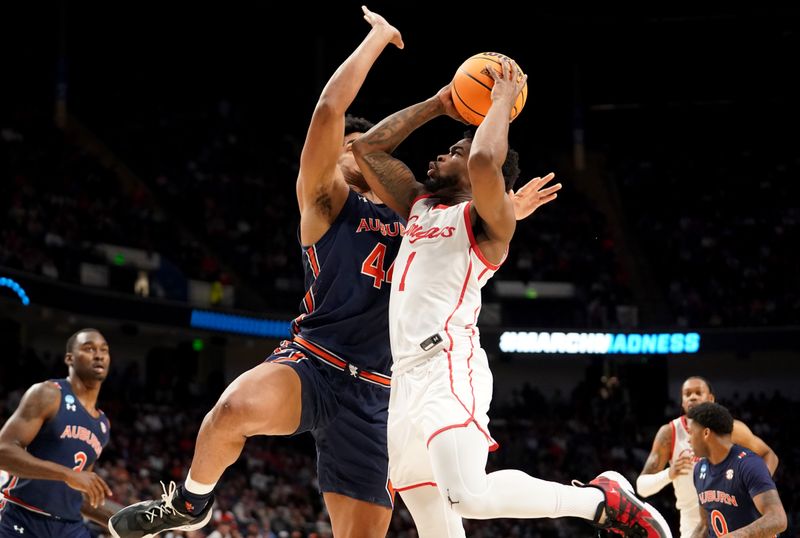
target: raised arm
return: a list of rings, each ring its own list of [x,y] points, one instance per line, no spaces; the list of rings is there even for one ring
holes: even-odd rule
[[[43,424],[57,413],[60,402],[61,391],[49,383],[40,383],[31,387],[24,395],[17,409],[0,431],[0,467],[13,475],[23,478],[62,481],[72,488],[85,493],[94,507],[99,506],[111,491],[102,479],[94,473],[86,471],[80,472],[50,461],[42,460],[28,453],[26,449],[38,434]]]
[[[412,201],[423,192],[423,185],[417,182],[409,167],[391,155],[395,148],[415,130],[435,117],[448,113],[442,97],[443,89],[435,96],[390,115],[353,142],[353,151],[360,168],[371,189],[375,191],[380,199],[404,218],[408,218]]]
[[[731,533],[726,535],[729,538],[765,538],[772,537],[787,529],[787,517],[783,506],[778,494],[777,490],[773,489],[764,492],[753,497],[753,501],[761,516],[760,518],[750,524]]]
[[[335,172],[342,150],[345,116],[346,111],[355,98],[372,66],[385,47],[391,42],[399,48],[404,46],[400,33],[382,17],[363,6],[364,18],[373,26],[362,42],[336,71],[325,86],[314,110],[301,155],[299,172],[296,187],[301,216],[301,235],[305,235],[303,227],[310,227],[309,236],[319,235],[318,226],[326,229],[335,218],[347,197],[349,188],[341,175]]]
[[[735,420],[731,439],[733,443],[743,446],[751,450],[760,456],[764,461],[769,471],[770,475],[774,475],[778,465],[779,459],[775,452],[760,438],[754,434],[746,424],[738,420]]]
[[[481,248],[491,261],[499,261],[512,237],[515,229],[515,218],[513,204],[506,191],[502,170],[508,151],[509,116],[514,103],[526,81],[526,76],[519,76],[518,68],[510,61],[504,59],[501,74],[492,68],[486,69],[495,81],[491,96],[492,102],[484,120],[477,129],[472,142],[468,164],[475,210],[483,222],[490,244]]]

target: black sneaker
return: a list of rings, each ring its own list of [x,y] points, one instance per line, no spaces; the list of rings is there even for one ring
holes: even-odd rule
[[[170,482],[168,490],[162,481],[161,485],[164,491],[160,500],[143,501],[124,508],[111,517],[108,522],[108,528],[114,538],[152,538],[164,531],[173,530],[189,531],[199,529],[207,525],[212,516],[213,498],[199,515],[195,516],[180,510],[173,506],[173,502],[176,496],[177,487],[175,482]]]

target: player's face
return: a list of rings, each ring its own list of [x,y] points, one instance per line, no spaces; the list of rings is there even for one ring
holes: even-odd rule
[[[699,424],[690,420],[689,423],[689,432],[690,434],[689,441],[695,456],[698,457],[708,457],[709,453],[706,438],[710,431]]]
[[[685,414],[693,407],[704,402],[714,401],[714,396],[709,390],[708,386],[703,380],[695,378],[690,378],[685,381],[682,387],[682,407]]]
[[[81,333],[78,335],[74,346],[72,352],[67,354],[66,359],[66,363],[74,369],[79,378],[87,380],[103,381],[107,376],[110,363],[110,353],[108,344],[102,335],[97,332],[90,331]]]
[[[424,183],[428,192],[435,193],[444,189],[456,187],[465,187],[469,188],[469,180],[467,172],[467,163],[471,146],[471,140],[464,139],[451,146],[447,154],[439,155],[436,160],[429,164],[428,177]]]
[[[338,164],[344,176],[346,182],[350,185],[355,187],[361,192],[369,191],[370,189],[356,161],[352,151],[352,142],[364,133],[354,132],[345,136],[341,154],[338,160]]]

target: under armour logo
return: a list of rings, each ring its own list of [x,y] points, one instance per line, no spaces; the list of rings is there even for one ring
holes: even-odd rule
[[[348,365],[348,366],[350,373],[351,376],[356,377],[358,376],[358,368],[352,364]]]
[[[75,412],[77,409],[76,405],[67,403],[65,406],[67,410]]]
[[[19,533],[20,534],[24,534],[24,528],[20,526],[14,525],[13,527],[15,531]]]

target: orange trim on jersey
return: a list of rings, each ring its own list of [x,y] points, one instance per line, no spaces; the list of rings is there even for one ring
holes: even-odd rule
[[[318,345],[313,343],[298,335],[293,338],[296,343],[309,351],[319,359],[341,370],[348,370],[350,366],[348,362],[344,360]],[[391,387],[391,378],[382,374],[357,368],[354,376],[370,382],[378,384],[387,387]]]
[[[428,486],[437,487],[437,482],[424,482],[410,485],[395,489],[396,492],[401,492],[406,491],[417,488],[422,487]]]
[[[28,504],[21,500],[17,498],[4,493],[4,499],[8,502],[19,506],[32,512],[45,516],[52,517],[52,514],[32,505]]]
[[[316,252],[315,246],[313,245],[306,250],[306,252],[309,262],[310,267],[315,278],[319,275],[320,270],[318,262],[318,258]]]
[[[469,240],[473,250],[484,265],[488,268],[494,271],[498,270],[507,257],[508,250],[504,253],[503,258],[498,264],[494,264],[489,261],[482,252],[475,238],[473,233],[470,213],[469,209],[472,202],[471,200],[465,205],[464,212],[464,217]]]
[[[315,306],[314,301],[313,289],[313,285],[309,288],[303,299],[304,305],[306,309],[309,314],[314,311]]]

